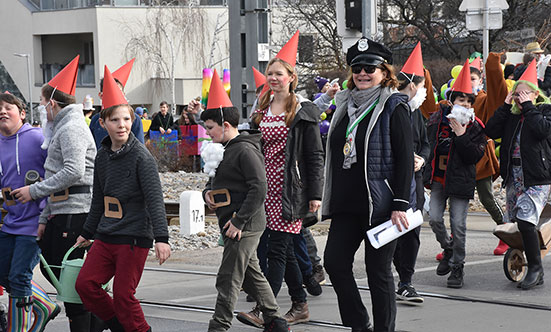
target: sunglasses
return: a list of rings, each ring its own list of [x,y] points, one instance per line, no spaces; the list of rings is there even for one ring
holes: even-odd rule
[[[371,74],[375,72],[377,68],[381,68],[380,66],[372,65],[356,65],[351,67],[352,73],[356,74],[360,74],[363,69],[367,74]]]

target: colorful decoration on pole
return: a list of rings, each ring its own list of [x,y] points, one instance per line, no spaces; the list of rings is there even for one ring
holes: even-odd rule
[[[230,80],[230,70],[228,69],[223,69],[223,77],[222,81],[224,89],[227,93],[229,97],[231,89]]]
[[[202,95],[201,102],[204,107],[208,106],[207,105],[209,90],[211,83],[213,73],[212,69],[208,68],[204,68],[203,70],[202,91]]]

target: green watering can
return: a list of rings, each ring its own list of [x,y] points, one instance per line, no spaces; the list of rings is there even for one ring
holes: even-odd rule
[[[69,256],[77,247],[71,247],[67,252],[63,258],[61,266],[57,266],[49,265],[40,253],[40,259],[57,291],[57,298],[59,301],[78,304],[82,304],[82,301],[75,288],[76,280],[85,260],[82,258],[67,260]],[[51,268],[58,268],[61,270],[59,279],[58,281]]]

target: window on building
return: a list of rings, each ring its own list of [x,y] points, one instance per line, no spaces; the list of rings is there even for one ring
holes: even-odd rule
[[[313,35],[301,34],[299,37],[298,49],[299,57],[299,62],[302,63],[310,63],[314,62],[314,56],[313,52],[314,46],[314,37]]]

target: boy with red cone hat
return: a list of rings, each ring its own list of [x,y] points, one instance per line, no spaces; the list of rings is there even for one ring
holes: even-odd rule
[[[267,187],[263,158],[260,148],[261,133],[240,132],[236,129],[239,122],[239,112],[232,104],[215,69],[210,88],[207,108],[201,115],[208,133],[214,143],[224,144],[224,155],[216,170],[214,177],[210,178],[203,193],[204,200],[208,206],[216,211],[224,242],[224,251],[216,282],[218,296],[214,313],[209,323],[208,332],[227,331],[231,326],[233,311],[241,287],[257,301],[264,316],[265,331],[284,332],[290,331],[285,320],[281,316],[275,297],[259,266],[256,249],[266,225],[265,211],[263,206]],[[217,202],[215,193],[222,190],[226,191],[225,201],[230,203]]]
[[[431,189],[431,195],[429,217],[431,227],[444,252],[444,256],[437,268],[437,274],[443,276],[451,272],[446,285],[451,288],[459,288],[463,287],[466,232],[466,222],[469,200],[473,198],[476,181],[476,163],[482,158],[487,143],[481,120],[475,117],[474,111],[471,107],[475,100],[472,88],[469,65],[467,59],[450,93],[448,104],[440,104],[439,110],[432,114],[427,124],[427,133],[431,150],[425,168],[424,174],[425,182]],[[443,217],[447,201],[449,205],[451,230],[452,228],[453,238],[447,232]]]
[[[170,255],[170,247],[168,243],[168,232],[160,181],[155,160],[145,147],[138,142],[131,131],[131,126],[135,114],[107,68],[105,66],[103,106],[99,123],[106,128],[109,135],[103,141],[95,161],[94,186],[91,208],[82,231],[74,246],[88,246],[91,239],[95,239],[77,279],[75,287],[86,307],[92,312],[107,323],[111,331],[133,331],[142,332],[151,331],[138,301],[134,295],[142,274],[146,258],[155,240],[155,254],[161,265]],[[107,283],[114,276],[113,299],[101,286]]]
[[[91,133],[84,119],[83,105],[75,103],[75,96],[79,56],[77,56],[51,80],[42,87],[39,109],[43,120],[44,143],[42,147],[48,151],[44,165],[45,173],[44,180],[18,189],[12,192],[15,198],[23,203],[49,196],[46,206],[40,215],[37,235],[43,256],[49,264],[59,266],[65,253],[69,250],[80,232],[90,208],[90,204],[93,179],[93,164],[96,153],[96,149]],[[82,304],[68,303],[64,303],[66,314],[69,319],[71,331],[89,331],[91,326],[91,315]],[[84,256],[84,249],[77,249],[71,254],[70,259]],[[41,267],[43,275],[48,278],[46,271]],[[59,270],[54,270],[59,277]],[[97,322],[93,319],[92,324]]]
[[[544,274],[540,250],[540,242],[537,230],[540,220],[541,213],[546,204],[551,192],[551,165],[549,161],[551,157],[551,102],[538,86],[535,60],[533,60],[507,96],[504,103],[487,122],[486,133],[490,138],[502,138],[502,150],[500,154],[501,177],[506,188],[506,200],[507,216],[510,222],[516,222],[522,236],[523,245],[528,264],[528,270],[525,277],[519,286],[526,290],[542,284]]]
[[[97,150],[99,150],[102,141],[108,134],[106,130],[99,124],[100,114],[99,112],[91,117],[89,126],[95,141]],[[113,78],[123,93],[135,59],[133,59],[119,68],[119,69],[112,73]],[[140,117],[135,117],[132,124],[132,130],[137,140],[144,144],[144,135],[142,122]],[[103,95],[104,78],[100,82],[100,91],[98,95],[101,101]]]

